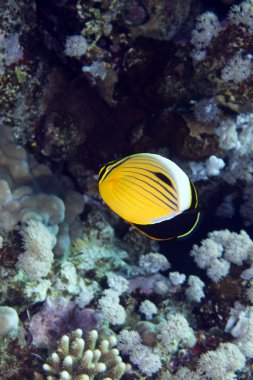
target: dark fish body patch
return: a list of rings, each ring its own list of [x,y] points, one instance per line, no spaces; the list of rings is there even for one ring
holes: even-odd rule
[[[199,211],[195,209],[196,210],[188,210],[182,213],[171,219],[163,221],[158,223],[147,225],[132,224],[135,228],[144,234],[154,239],[159,240],[167,240],[172,239],[183,236],[189,234],[193,230],[197,223],[200,215]]]

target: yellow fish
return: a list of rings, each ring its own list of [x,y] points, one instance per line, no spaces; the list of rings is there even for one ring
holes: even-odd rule
[[[109,163],[103,166],[99,172],[99,191],[102,198],[107,205],[117,214],[135,227],[137,230],[153,239],[160,240],[166,240],[186,235],[192,231],[198,222],[199,214],[197,207],[198,201],[195,187],[188,177],[180,167],[170,160],[157,154],[143,153],[139,153]]]

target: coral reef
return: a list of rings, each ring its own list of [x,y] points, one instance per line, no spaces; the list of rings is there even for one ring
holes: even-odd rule
[[[43,223],[48,226],[52,234],[57,237],[57,246],[55,248],[59,255],[63,255],[68,246],[71,224],[82,211],[83,207],[83,200],[80,194],[74,191],[71,187],[71,182],[66,183],[64,190],[59,181],[55,178],[50,170],[47,166],[38,164],[22,147],[16,144],[12,134],[11,129],[6,126],[2,120],[1,128],[0,151],[1,183],[1,212],[0,229],[2,233],[7,233],[11,231],[16,227],[18,223],[23,223],[33,218]],[[25,236],[30,235],[26,229]],[[45,231],[44,236],[40,238],[44,240],[46,232]]]
[[[5,0],[0,6],[0,301],[0,379],[9,380],[75,380],[102,379],[142,380],[148,378],[156,380],[207,380],[252,379],[253,339],[253,90],[253,1],[149,0],[61,0],[56,2],[37,0]],[[140,152],[159,154],[174,161],[188,174],[198,191],[200,218],[197,228],[188,236],[165,242],[154,241],[139,233],[109,210],[99,197],[97,171],[107,162]]]

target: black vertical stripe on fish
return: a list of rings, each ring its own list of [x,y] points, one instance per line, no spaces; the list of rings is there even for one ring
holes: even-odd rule
[[[155,176],[156,172],[155,174],[154,172],[144,168],[132,167],[127,166],[126,168],[123,168],[122,172],[132,173],[143,176],[149,179],[160,186],[175,199],[176,202],[177,200],[177,198],[175,194],[170,190],[158,181],[153,178],[149,175],[146,175],[142,173],[140,173],[140,169],[141,170],[145,172],[149,172],[147,173],[152,174]],[[135,170],[137,171],[125,170],[129,168],[133,169],[137,169]],[[172,190],[174,191],[174,189],[172,186]],[[158,176],[157,177],[159,180]],[[161,179],[160,180],[161,182]]]
[[[151,194],[155,197],[161,202],[162,202],[168,206],[170,208],[174,210],[177,210],[177,204],[174,202],[169,198],[161,192],[155,187],[153,186],[149,183],[139,178],[133,176],[129,176],[129,178],[134,178],[132,179],[137,180],[143,183],[149,187],[150,187],[154,190],[155,190],[159,193],[171,203],[176,207],[175,209],[172,205],[168,204],[162,199],[157,196],[152,192],[147,190],[147,189],[142,186],[139,185],[143,190]],[[136,183],[133,184],[137,185]]]
[[[142,176],[149,179],[150,180],[156,184],[160,186],[170,195],[177,201],[177,198],[175,194],[165,186],[155,179],[150,176],[150,174],[154,175],[154,172],[151,171],[147,169],[135,167],[131,167],[132,168],[132,169],[136,169],[136,171],[128,170],[127,171],[124,167],[122,171],[124,173],[131,173]],[[149,175],[141,173],[140,170],[140,169],[143,171],[148,173]],[[159,189],[157,189],[160,193]],[[174,191],[173,187],[172,190]],[[130,167],[128,167],[126,168],[130,168]]]
[[[140,195],[141,198],[143,198],[149,202],[151,204],[145,203],[147,202],[142,201],[142,204],[149,208],[153,206],[154,205],[161,207],[161,204],[154,201],[155,200],[151,198],[144,195],[143,192],[139,191],[135,189],[134,191],[135,193]],[[140,198],[137,198],[132,195],[134,194],[131,194],[131,197],[135,199],[139,202],[141,201]],[[127,190],[122,190],[124,191],[128,194]],[[123,185],[125,184],[121,182],[122,186]],[[163,209],[166,210],[167,210],[167,207]],[[135,183],[131,182],[132,183],[135,185],[136,185]],[[142,190],[143,190],[142,186],[141,189]],[[124,186],[127,187],[127,185]],[[118,191],[114,192],[117,193],[117,192]]]
[[[161,172],[167,173],[166,174],[160,173],[166,177],[167,174],[168,174],[164,166],[161,165],[157,162],[156,166],[153,161],[148,159],[141,161],[141,159],[133,160],[138,162],[134,162],[135,165],[139,165],[137,164],[139,163],[143,165],[147,164],[152,167],[159,170]],[[138,169],[141,168],[143,169],[143,166],[137,166]],[[174,187],[172,183],[171,185],[174,190]],[[127,169],[130,166],[126,166]]]
[[[132,201],[128,199],[125,196],[124,198],[117,193],[118,192],[113,192],[111,195],[111,197],[115,199],[118,205],[120,205],[124,207],[128,207],[130,208],[134,207],[132,205]],[[129,203],[130,201],[130,205]]]
[[[143,190],[144,191],[152,195],[152,197],[156,198],[159,202],[161,202],[167,206],[169,208],[174,210],[176,210],[172,208],[171,205],[168,204],[164,201],[158,197],[152,192],[146,189],[142,186],[138,184],[135,182],[133,182],[128,179],[124,178],[124,181],[130,182],[130,183],[135,185],[136,186],[137,186]],[[147,199],[161,207],[162,206],[153,201],[152,198],[147,197]],[[135,177],[131,177],[129,178],[133,178]],[[142,196],[144,196],[143,193]]]
[[[137,198],[136,198],[131,194],[127,193],[127,192],[124,188],[124,183],[119,183],[117,187],[118,188],[117,190],[112,193],[112,197],[114,197],[118,203],[126,207],[128,207],[135,210],[139,207],[141,210],[144,207],[139,205],[140,200]],[[152,206],[148,205],[142,201],[142,205],[147,206],[145,207],[150,207]],[[126,194],[128,194],[123,197],[122,196],[122,191]],[[139,202],[138,203],[134,201],[136,200]],[[150,202],[154,203],[151,199]],[[121,188],[122,190],[119,190]],[[137,191],[134,192],[137,193]]]
[[[176,238],[184,236],[191,232],[197,223],[199,218],[199,212],[196,210],[191,210],[191,212],[186,211],[182,213],[171,219],[162,221],[158,223],[146,225],[143,225],[131,223],[135,228],[144,234],[154,239],[161,240],[167,240]]]
[[[175,203],[175,201],[177,202],[177,199],[175,195],[170,192],[167,188],[158,181],[154,179],[150,176],[141,173],[137,173],[135,174],[140,175],[155,183],[157,185],[158,185],[164,190],[165,190],[167,194],[168,192],[169,198],[165,193],[155,186],[151,185],[150,183],[145,181],[138,178],[137,179],[143,182],[144,182],[155,190],[159,192],[162,195],[169,201],[177,207],[177,203]],[[171,199],[170,196],[172,196],[174,200]],[[147,169],[146,171],[148,171]]]
[[[152,206],[148,204],[143,201],[140,201],[140,199],[135,197],[133,196],[135,195],[130,194],[130,196],[131,198],[124,196],[124,200],[128,200],[132,204],[134,204],[133,199],[138,201],[138,203],[141,202],[144,206],[149,207],[150,207]],[[120,192],[114,191],[115,195],[119,194],[118,195],[118,197],[122,198],[122,194],[121,196]],[[122,184],[121,183],[121,187],[119,183],[118,187],[122,189],[122,185],[124,186],[124,184]],[[152,203],[154,204],[155,203],[151,200],[145,197],[147,199]],[[123,191],[127,193],[127,195],[129,195],[125,189],[123,187]],[[140,194],[141,193],[135,190],[136,193]],[[142,207],[141,207],[139,208],[144,208]]]

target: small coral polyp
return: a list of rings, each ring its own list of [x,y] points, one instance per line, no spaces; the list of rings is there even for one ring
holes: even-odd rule
[[[117,341],[115,337],[111,336],[107,339],[100,340],[98,333],[95,329],[90,331],[86,340],[82,338],[82,329],[77,329],[68,335],[64,335],[60,340],[56,352],[52,353],[45,364],[42,366],[47,376],[47,380],[94,380],[98,379],[105,380],[119,380],[129,368],[122,360],[117,349],[112,347],[116,345]]]

